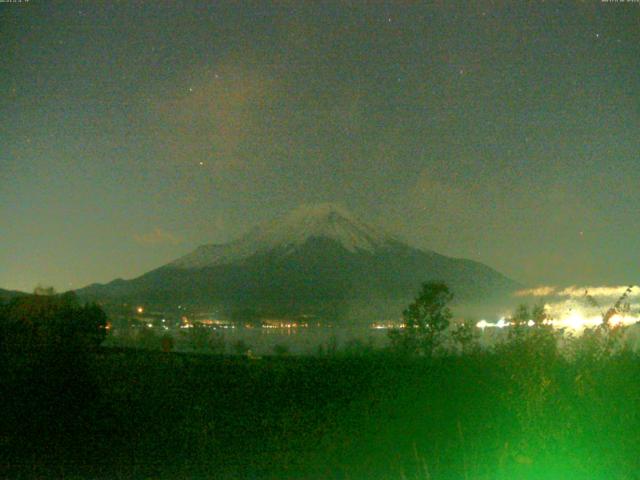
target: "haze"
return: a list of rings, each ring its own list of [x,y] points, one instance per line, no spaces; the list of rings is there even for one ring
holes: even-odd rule
[[[20,4],[0,3],[0,84],[0,149],[1,287],[31,291],[40,282],[64,290],[121,277],[130,278],[179,257],[201,244],[230,241],[257,223],[305,203],[336,202],[418,247],[481,261],[525,285],[626,284],[637,282],[640,221],[637,165],[640,148],[640,9],[637,3],[566,2],[443,4],[285,2],[275,5],[213,1],[210,5],[172,2],[91,3],[34,1]]]

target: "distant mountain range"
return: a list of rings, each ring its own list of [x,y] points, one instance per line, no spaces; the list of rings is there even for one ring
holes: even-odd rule
[[[16,297],[29,295],[27,293],[19,291],[2,289],[0,287],[0,301],[6,301],[10,300]]]
[[[429,280],[441,280],[449,285],[459,303],[475,303],[510,296],[520,285],[487,266],[474,261],[447,257],[431,251],[414,248],[377,228],[363,223],[348,212],[331,203],[301,207],[282,217],[258,226],[239,239],[225,244],[204,245],[176,260],[131,280],[118,279],[106,284],[94,284],[76,291],[84,299],[142,304],[166,305],[189,304],[218,310],[222,316],[233,318],[293,317],[303,315],[332,319],[368,319],[398,318],[402,309],[416,294],[422,282]]]

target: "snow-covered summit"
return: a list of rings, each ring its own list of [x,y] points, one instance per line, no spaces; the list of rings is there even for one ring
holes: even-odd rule
[[[169,266],[181,268],[199,268],[230,263],[246,258],[254,254],[277,249],[284,251],[292,249],[303,244],[311,238],[327,238],[335,241],[351,252],[365,251],[373,252],[394,241],[393,237],[378,229],[360,221],[345,209],[330,203],[301,206],[286,215],[264,223],[256,227],[239,239],[223,245],[206,245],[199,247],[193,252],[172,262]]]

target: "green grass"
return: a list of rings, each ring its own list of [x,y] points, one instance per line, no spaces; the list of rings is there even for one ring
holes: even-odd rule
[[[104,349],[82,365],[58,363],[16,373],[13,365],[3,365],[2,385],[4,392],[0,459],[6,478],[173,478],[436,479],[636,479],[640,470],[640,457],[637,452],[640,429],[640,358],[628,353],[585,364],[572,363],[558,356],[537,365],[528,365],[512,351],[446,357],[434,360],[402,359],[381,353],[365,356],[245,358]]]

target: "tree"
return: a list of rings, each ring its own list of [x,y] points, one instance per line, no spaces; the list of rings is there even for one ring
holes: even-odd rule
[[[98,347],[105,338],[107,319],[105,312],[96,304],[80,305],[75,293],[69,292],[61,295],[32,295],[15,298],[3,307],[3,335],[11,337],[5,339],[6,345],[16,352],[53,352],[67,350],[87,351]]]
[[[241,339],[234,343],[233,348],[236,354],[239,355],[246,355],[247,353],[250,349],[250,346],[243,340]]]
[[[547,313],[543,304],[537,304],[532,308],[531,315],[533,323],[535,327],[541,327],[546,326],[545,322],[550,319],[548,313]]]
[[[221,355],[225,353],[226,347],[226,343],[224,335],[219,332],[214,332],[209,336],[208,343],[208,347],[210,351],[214,354]]]
[[[452,315],[448,305],[454,297],[444,282],[424,282],[416,299],[403,311],[404,329],[391,331],[390,335],[393,349],[404,353],[431,356],[442,340],[442,334],[449,326]]]
[[[90,404],[99,393],[98,383],[92,369],[93,356],[89,353],[100,345],[106,334],[106,315],[98,305],[81,305],[73,292],[60,295],[28,295],[16,297],[6,304],[0,304],[0,376],[3,390],[14,392],[14,408],[19,408],[7,418],[19,418],[27,411],[34,419],[39,418],[32,426],[38,430],[48,428],[53,424],[64,428],[68,425],[79,425],[79,412]]]
[[[161,337],[161,344],[162,350],[164,353],[168,353],[172,351],[174,347],[174,337],[167,333]]]
[[[515,311],[509,320],[511,325],[508,330],[508,335],[509,339],[519,341],[523,339],[527,331],[528,323],[531,317],[528,305],[524,304],[519,304]]]
[[[56,295],[56,292],[54,288],[50,286],[37,285],[34,289],[34,295],[47,296],[51,296]]]
[[[107,316],[103,309],[96,304],[88,304],[80,307],[78,314],[74,318],[76,324],[74,327],[76,332],[83,337],[87,347],[94,349],[99,347],[106,337]]]
[[[275,344],[273,348],[273,353],[277,356],[281,357],[286,356],[289,354],[289,348],[287,345],[281,344]]]
[[[460,349],[459,350],[462,355],[467,354],[477,350],[480,348],[478,342],[478,330],[473,322],[469,320],[465,320],[462,322],[457,324],[451,331],[451,336],[455,343],[459,345]]]
[[[202,350],[207,346],[210,335],[210,330],[204,325],[200,323],[196,322],[190,330],[189,328],[189,340],[192,348],[197,351]]]

